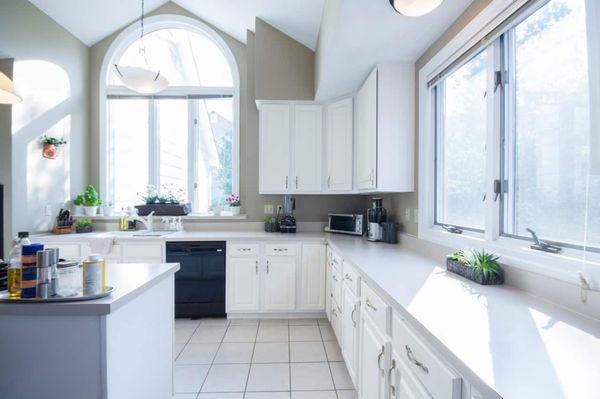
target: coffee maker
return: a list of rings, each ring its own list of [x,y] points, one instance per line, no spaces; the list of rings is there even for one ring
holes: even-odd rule
[[[297,229],[297,225],[293,214],[295,209],[295,198],[289,195],[285,195],[283,201],[283,214],[279,224],[281,233],[296,233]]]
[[[382,205],[382,198],[372,198],[372,206],[367,210],[368,232],[367,239],[370,241],[383,241],[383,229],[381,223],[382,223],[387,221],[387,213],[386,209]]]

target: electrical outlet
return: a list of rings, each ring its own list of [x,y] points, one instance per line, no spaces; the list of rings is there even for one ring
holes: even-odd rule
[[[417,223],[418,223],[418,209],[416,208],[412,211],[414,211],[414,222]]]
[[[278,214],[282,212],[282,210],[283,206],[280,204],[278,205],[277,206],[277,212]]]
[[[264,204],[264,214],[268,215],[272,215],[274,212],[274,205],[270,204],[266,204],[265,206]]]
[[[48,204],[44,206],[46,207],[45,208],[44,210],[45,216],[52,216],[52,206]]]
[[[405,208],[405,219],[406,221],[410,221],[411,217],[411,209],[409,208]]]

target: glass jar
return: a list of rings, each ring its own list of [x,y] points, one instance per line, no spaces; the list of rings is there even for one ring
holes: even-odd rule
[[[81,294],[82,290],[82,269],[80,261],[62,261],[57,263],[57,276],[58,280],[57,295],[64,297],[76,296]]]

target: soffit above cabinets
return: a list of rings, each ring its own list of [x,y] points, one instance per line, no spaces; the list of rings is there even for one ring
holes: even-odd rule
[[[306,0],[302,1],[282,0],[174,0],[173,2],[245,44],[247,30],[254,30],[255,18],[260,18],[311,49],[315,49],[325,0]],[[28,0],[87,45],[91,46],[109,35],[139,19],[141,8],[141,0]],[[145,8],[148,13],[169,2],[168,0],[145,0]]]

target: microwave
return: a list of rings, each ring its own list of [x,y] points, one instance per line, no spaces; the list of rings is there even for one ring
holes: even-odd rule
[[[364,227],[363,218],[363,214],[328,214],[328,222],[325,232],[348,234],[362,236]]]

